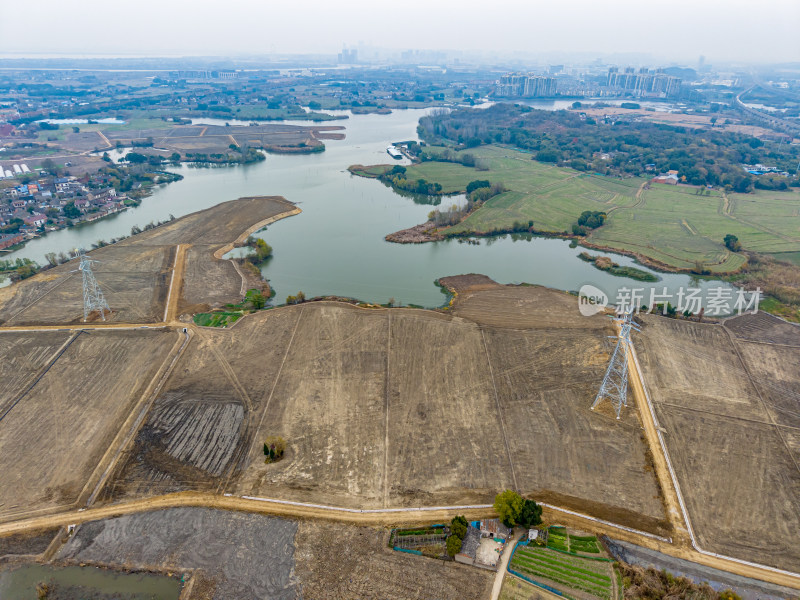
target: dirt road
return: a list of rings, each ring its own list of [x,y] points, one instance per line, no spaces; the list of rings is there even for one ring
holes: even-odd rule
[[[186,244],[178,244],[176,248],[176,252],[165,309],[164,318],[164,322],[168,323],[175,320],[177,313],[177,308],[181,290],[185,268],[186,249],[190,246]]]
[[[386,526],[398,524],[426,522],[444,522],[459,514],[465,515],[469,520],[495,516],[492,507],[487,505],[400,509],[359,510],[270,499],[261,499],[195,492],[180,492],[151,498],[21,520],[0,525],[0,536],[4,536],[104,519],[121,515],[184,506],[194,506],[259,513],[292,518],[324,519],[353,524]],[[622,536],[618,530],[613,535],[631,539],[642,546],[657,550],[666,554],[718,569],[800,590],[800,576],[770,568],[706,554],[691,549],[628,533]],[[572,516],[558,514],[559,521],[580,528],[593,527],[592,522]],[[593,529],[608,530],[604,525]]]

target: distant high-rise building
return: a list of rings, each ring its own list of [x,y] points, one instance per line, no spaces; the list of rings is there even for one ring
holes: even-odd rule
[[[557,89],[557,83],[555,77],[539,76],[530,74],[512,73],[501,77],[500,81],[496,87],[496,95],[503,97],[548,97],[556,95]]]
[[[674,97],[679,94],[682,80],[677,77],[666,75],[662,69],[652,70],[645,68],[641,68],[638,73],[631,67],[625,68],[624,72],[620,73],[618,68],[612,67],[608,71],[607,87],[630,91],[636,96]]]
[[[344,48],[338,55],[338,63],[343,64],[355,64],[358,62],[357,51],[356,49],[348,49]]]

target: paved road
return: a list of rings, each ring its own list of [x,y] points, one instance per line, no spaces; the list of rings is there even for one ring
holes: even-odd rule
[[[503,553],[499,562],[498,567],[493,586],[491,600],[498,600],[501,592],[504,578],[507,571],[507,566],[516,543],[521,539],[525,532],[525,530],[520,530],[517,528],[511,540],[506,545]]]

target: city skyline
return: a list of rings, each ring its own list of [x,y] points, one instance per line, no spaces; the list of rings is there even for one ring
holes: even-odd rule
[[[755,7],[750,2],[712,0],[695,4],[685,0],[669,3],[661,1],[644,5],[625,0],[602,6],[580,0],[564,11],[560,6],[524,3],[513,0],[498,0],[489,11],[447,1],[433,4],[410,0],[402,5],[374,5],[358,0],[339,5],[310,0],[301,24],[294,8],[237,0],[227,3],[224,12],[206,0],[195,3],[189,12],[180,3],[143,0],[119,22],[99,0],[86,0],[80,3],[42,0],[33,27],[19,27],[31,17],[22,4],[12,4],[4,8],[4,18],[0,24],[0,55],[56,55],[225,56],[285,54],[337,54],[344,46],[380,47],[397,51],[412,48],[501,56],[541,54],[580,55],[646,54],[655,59],[694,62],[703,54],[709,62],[745,61],[751,63],[800,61],[800,42],[795,34],[800,18],[800,4],[787,0],[770,0]],[[91,37],[74,35],[80,27],[91,31]]]

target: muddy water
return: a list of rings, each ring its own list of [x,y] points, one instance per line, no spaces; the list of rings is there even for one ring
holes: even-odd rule
[[[576,256],[582,251],[559,239],[509,237],[481,241],[480,245],[462,244],[456,240],[416,245],[401,245],[384,242],[385,235],[426,221],[432,200],[400,196],[377,181],[352,176],[346,169],[349,165],[393,162],[385,151],[389,142],[416,139],[416,125],[425,110],[405,110],[386,115],[352,115],[347,119],[323,124],[346,126],[346,140],[326,140],[326,152],[308,155],[270,155],[261,163],[228,167],[196,168],[185,165],[173,169],[184,176],[184,180],[159,188],[137,208],[83,226],[51,233],[4,258],[28,257],[42,263],[46,252],[60,252],[130,233],[132,227],[166,219],[171,214],[178,217],[236,197],[255,195],[281,195],[301,206],[304,213],[275,223],[261,235],[274,249],[274,257],[262,268],[281,301],[300,290],[308,297],[331,294],[384,303],[393,297],[396,302],[430,307],[440,305],[444,298],[433,282],[439,277],[472,272],[486,274],[501,283],[533,283],[566,290],[578,290],[583,284],[593,284],[613,299],[621,287],[644,288],[643,298],[648,298],[651,289],[675,291],[692,283],[687,275],[665,274],[657,284],[645,284],[599,271]],[[634,264],[628,257],[614,257],[622,266]],[[696,286],[707,288],[716,283],[695,282]]]
[[[91,567],[56,567],[33,564],[17,566],[7,566],[0,570],[0,598],[4,600],[37,600],[37,584],[46,583],[51,593],[47,597],[63,600],[177,600],[181,594],[182,585],[180,577],[169,577],[165,575],[122,573]]]

